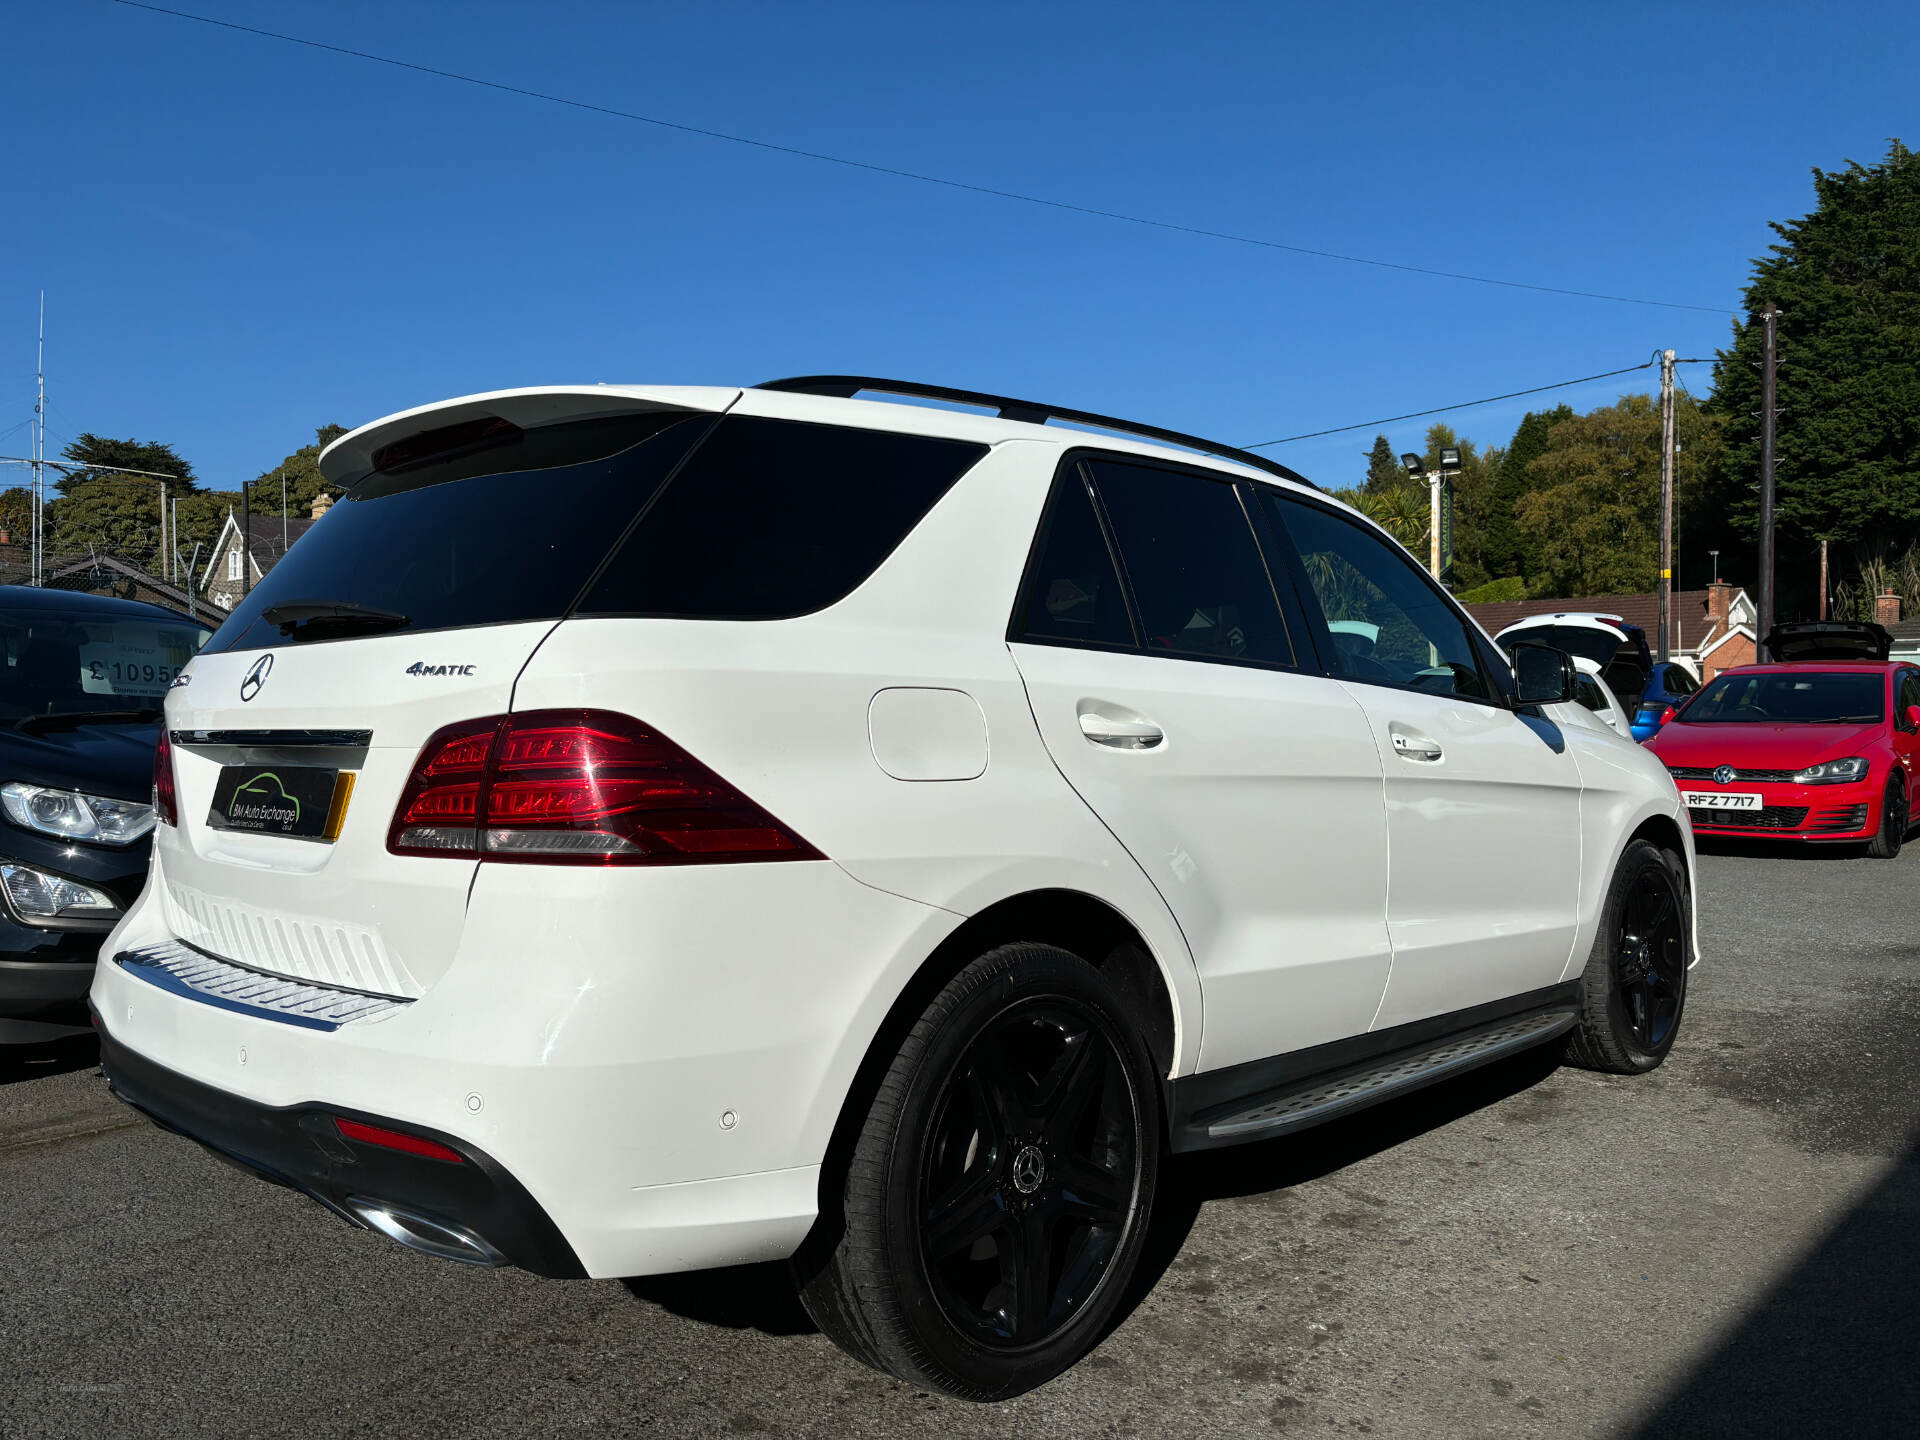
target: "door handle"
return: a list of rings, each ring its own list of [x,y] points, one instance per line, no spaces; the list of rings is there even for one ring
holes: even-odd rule
[[[1421,762],[1436,762],[1443,757],[1443,748],[1429,737],[1413,732],[1406,731],[1395,725],[1390,728],[1391,743],[1396,753],[1409,760]]]
[[[1154,748],[1163,742],[1165,737],[1161,728],[1142,717],[1122,718],[1083,707],[1077,716],[1083,734],[1090,742],[1118,749],[1141,750]]]

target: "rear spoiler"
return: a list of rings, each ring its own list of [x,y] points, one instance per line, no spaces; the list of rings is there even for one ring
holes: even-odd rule
[[[319,458],[320,471],[329,484],[345,489],[373,472],[380,456],[423,434],[498,419],[524,430],[561,422],[662,410],[682,410],[695,413],[723,413],[740,399],[738,387],[653,387],[584,385],[514,389],[481,393],[398,412],[352,430],[325,447]]]

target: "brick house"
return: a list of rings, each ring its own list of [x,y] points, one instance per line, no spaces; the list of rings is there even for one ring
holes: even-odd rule
[[[243,550],[239,520],[231,509],[199,580],[200,592],[221,611],[230,611],[251,584],[257,584],[285,553],[329,508],[333,499],[324,492],[314,499],[310,517],[298,518],[252,515],[249,527],[251,543]],[[243,581],[243,553],[250,558],[251,582]]]

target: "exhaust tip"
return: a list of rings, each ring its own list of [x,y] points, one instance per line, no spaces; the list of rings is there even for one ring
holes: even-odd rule
[[[500,1268],[509,1264],[505,1257],[484,1239],[468,1229],[385,1202],[353,1195],[344,1202],[349,1212],[368,1227],[409,1248],[442,1259],[487,1268]]]

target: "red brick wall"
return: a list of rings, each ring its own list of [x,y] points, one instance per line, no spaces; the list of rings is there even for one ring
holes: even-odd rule
[[[1734,636],[1702,658],[1701,663],[1703,682],[1712,678],[1723,670],[1755,663],[1756,649],[1754,642],[1741,633]]]

